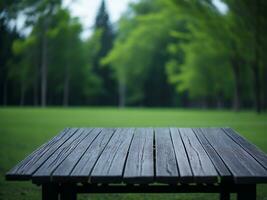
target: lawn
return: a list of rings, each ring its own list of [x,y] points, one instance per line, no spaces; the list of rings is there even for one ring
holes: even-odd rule
[[[267,114],[258,115],[250,111],[244,111],[236,113],[228,111],[206,110],[159,109],[142,109],[144,108],[132,109],[100,108],[50,108],[46,109],[36,108],[0,108],[0,195],[0,199],[6,200],[25,199],[41,199],[40,188],[28,182],[6,182],[4,178],[4,173],[36,148],[56,134],[65,127],[87,127],[96,126],[111,127],[122,126],[127,127],[168,126],[191,127],[214,127],[223,126],[231,127],[235,129],[252,142],[258,145],[263,151],[267,152]],[[139,195],[131,194],[123,195],[115,194],[110,195],[79,195],[79,199],[86,199],[95,200],[104,198],[108,200],[119,199],[142,199],[140,200],[152,199],[156,200],[166,198],[171,200],[176,199],[190,200],[197,199],[205,199],[209,200],[218,199],[218,195],[213,195],[196,194],[192,195],[188,194],[175,195],[171,194],[166,195],[158,194],[149,195],[137,194]],[[267,186],[261,185],[257,189],[257,200],[267,200]]]

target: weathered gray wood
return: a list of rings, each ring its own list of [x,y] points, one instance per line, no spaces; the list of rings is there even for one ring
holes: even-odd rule
[[[77,163],[82,157],[91,144],[101,131],[103,129],[99,128],[96,128],[89,133],[79,144],[59,165],[55,170],[51,176],[52,180],[56,180],[61,181],[68,180],[71,172],[73,170]]]
[[[180,128],[179,130],[184,144],[194,176],[194,181],[198,183],[214,183],[218,181],[217,176],[218,178],[218,175],[213,164],[206,153],[202,146],[195,135],[192,129],[190,128]]]
[[[173,143],[175,153],[177,161],[180,177],[180,182],[184,183],[188,183],[193,182],[193,176],[190,164],[188,158],[187,152],[186,151],[182,140],[178,129],[176,128],[170,128],[172,141]]]
[[[51,179],[50,175],[51,175],[54,170],[59,166],[61,162],[65,160],[65,159],[78,145],[92,130],[91,128],[88,129],[80,128],[74,135],[61,146],[50,156],[32,176],[32,180],[37,182],[40,181],[47,181]]]
[[[224,163],[221,158],[212,146],[207,140],[203,134],[201,129],[199,128],[193,128],[193,130],[203,147],[206,151],[214,165],[220,175],[221,179],[228,180],[232,178],[232,176],[230,172]]]
[[[36,150],[26,158],[22,161],[6,174],[6,178],[9,179],[16,179],[20,180],[21,179],[30,179],[33,172],[35,172],[50,156],[52,154],[62,145],[64,144],[64,142],[68,140],[77,130],[76,128],[65,128],[60,134],[56,136],[51,140],[46,143]]]
[[[167,183],[174,182],[178,182],[179,180],[179,175],[177,167],[178,167],[176,161],[174,150],[171,139],[170,132],[169,128],[156,128],[155,131],[155,135],[156,161],[156,171],[155,180],[158,182],[169,182]]]
[[[118,182],[122,181],[122,178],[124,166],[131,141],[133,136],[134,130],[133,128],[119,128],[114,134],[102,153],[99,158],[92,172],[90,177],[92,182]]]
[[[248,153],[240,146],[231,139],[222,129],[218,128],[210,128],[208,129],[202,129],[205,136],[209,142],[218,153],[233,175],[236,183],[254,183],[267,182],[267,171]]]
[[[130,147],[124,173],[124,177],[123,177],[125,182],[134,183],[149,183],[153,181],[154,174],[153,155],[153,129],[151,128],[140,128],[136,130]]]
[[[88,183],[115,183],[119,182],[136,183],[150,183],[159,182],[171,184],[174,183],[216,183],[219,176],[222,181],[227,178],[226,184],[233,180],[238,184],[248,184],[267,183],[266,155],[257,148],[231,129],[207,128],[193,129],[161,128],[153,129],[149,128],[137,129],[130,128],[108,129],[104,128],[86,129],[73,129],[66,129],[58,135],[40,147],[7,173],[6,177],[10,180],[32,179],[34,182],[42,184],[49,182],[75,183],[79,182]],[[222,191],[228,196],[229,190]]]
[[[42,154],[46,152],[49,148],[49,147],[57,142],[68,132],[69,128],[66,128],[57,135],[53,138],[49,140],[49,141],[45,143],[35,150],[23,160],[19,163],[6,174],[9,175],[16,174],[20,170],[27,165],[27,163],[35,159],[39,159]]]
[[[115,129],[107,128],[109,129],[105,128],[101,132],[86,151],[79,161],[76,165],[71,174],[69,179],[73,181],[90,182],[89,180],[89,176],[96,162],[99,157],[115,131]]]
[[[223,129],[226,133],[229,136],[238,144],[243,147],[245,151],[246,151],[253,157],[266,169],[267,169],[267,157],[265,153],[263,152],[257,147],[253,144],[251,143],[233,130],[234,129],[228,128],[223,128]]]

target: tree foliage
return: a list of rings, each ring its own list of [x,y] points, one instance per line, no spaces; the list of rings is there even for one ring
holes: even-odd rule
[[[254,107],[260,112],[267,107],[267,60],[263,53],[267,50],[267,25],[266,2],[262,0],[220,0],[227,8],[224,12],[210,0],[141,0],[130,4],[127,10],[116,24],[111,24],[105,2],[101,2],[90,37],[84,40],[79,37],[83,29],[78,19],[73,18],[67,9],[63,9],[61,0],[48,0],[42,1],[24,0],[22,1],[7,1],[6,5],[0,4],[1,8],[0,18],[1,22],[1,84],[2,104],[67,105],[108,105],[131,106],[161,106],[233,107],[236,111],[241,108]],[[33,28],[29,36],[21,37],[16,30],[9,27],[10,22],[22,13],[26,16],[26,26]]]

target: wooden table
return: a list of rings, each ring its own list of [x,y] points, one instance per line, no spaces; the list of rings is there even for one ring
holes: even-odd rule
[[[63,199],[76,199],[77,193],[220,193],[220,200],[229,200],[230,193],[237,193],[238,200],[245,199],[256,200],[256,183],[267,183],[267,156],[255,146],[229,128],[67,128],[59,134],[36,150],[17,165],[6,174],[6,180],[30,180],[34,183],[42,186],[42,198],[46,200]]]

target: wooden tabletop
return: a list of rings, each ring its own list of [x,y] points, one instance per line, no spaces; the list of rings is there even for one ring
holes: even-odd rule
[[[224,180],[234,181],[236,183],[267,183],[267,156],[254,145],[250,143],[230,128],[66,128],[51,140],[41,146],[12,169],[6,175],[6,180],[31,180],[37,183],[51,182],[114,183],[190,183],[219,183]]]

